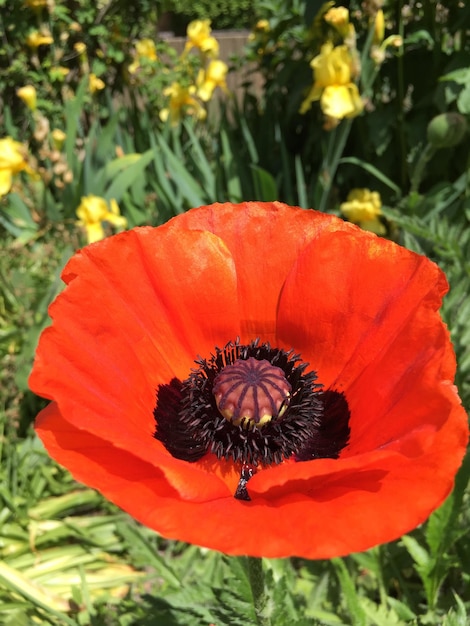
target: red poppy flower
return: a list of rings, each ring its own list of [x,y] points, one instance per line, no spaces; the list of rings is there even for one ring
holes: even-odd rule
[[[84,248],[69,261],[62,275],[67,287],[49,309],[54,322],[41,337],[30,382],[33,391],[53,401],[39,414],[35,428],[50,454],[80,481],[92,486],[143,523],[164,535],[229,553],[273,557],[297,555],[316,559],[342,555],[394,539],[421,523],[449,495],[467,443],[467,420],[454,386],[455,360],[448,333],[437,312],[448,285],[443,274],[432,261],[331,216],[274,203],[246,203],[238,205],[218,204],[190,211],[157,228],[137,228]]]

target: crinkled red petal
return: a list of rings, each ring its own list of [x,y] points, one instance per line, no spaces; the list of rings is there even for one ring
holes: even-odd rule
[[[169,222],[169,227],[177,229],[185,228],[209,230],[223,239],[233,257],[236,266],[242,334],[241,342],[248,342],[257,337],[275,344],[277,339],[276,332],[278,299],[283,284],[300,251],[310,242],[326,231],[349,230],[355,227],[333,216],[290,207],[280,203],[267,203],[248,202],[237,205],[227,204],[216,204],[192,210]]]
[[[206,355],[217,346],[240,334],[236,274],[231,255],[222,241],[209,232],[144,228],[125,233],[84,249],[70,260],[62,274],[69,285],[49,309],[54,323],[41,336],[29,385],[35,393],[55,400],[70,423],[97,436],[112,440],[114,445],[130,452],[138,450],[141,458],[160,467],[166,458],[166,472],[182,490],[193,494],[201,488],[186,478],[185,463],[170,456],[159,441],[153,438],[155,427],[153,415],[157,386],[168,382],[173,377],[186,378],[198,354]]]
[[[392,243],[361,232],[342,233],[325,233],[302,251],[283,286],[278,313],[278,335],[280,343],[294,345],[318,372],[318,380],[328,388],[333,388],[346,394],[351,413],[351,440],[345,455],[355,454],[382,446],[423,424],[440,425],[446,416],[433,403],[434,391],[443,380],[454,380],[455,360],[448,333],[437,311],[447,287],[445,276],[437,266],[426,258],[406,250]]]
[[[142,459],[137,450],[135,455],[116,447],[110,442],[76,428],[63,418],[53,402],[38,418],[38,432],[50,454],[69,469],[77,479],[95,488],[138,520],[167,537],[186,541],[235,555],[245,554],[268,557],[302,556],[308,558],[327,558],[364,550],[382,542],[393,540],[422,522],[451,491],[454,475],[460,463],[467,436],[462,408],[456,403],[455,391],[449,387],[446,391],[448,416],[439,432],[415,432],[395,446],[338,461],[328,459],[302,463],[289,463],[256,475],[249,481],[252,502],[241,502],[228,493],[203,494],[205,486],[201,485],[200,498],[185,498],[171,486],[164,473]]]

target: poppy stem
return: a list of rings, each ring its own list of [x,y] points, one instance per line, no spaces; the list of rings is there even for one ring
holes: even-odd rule
[[[271,622],[270,615],[268,615],[268,596],[266,592],[266,588],[263,567],[261,558],[253,557],[247,557],[244,560],[245,569],[252,593],[254,606],[258,625],[261,626],[271,626]]]

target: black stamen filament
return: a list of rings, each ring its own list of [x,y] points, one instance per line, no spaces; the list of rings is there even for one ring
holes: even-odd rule
[[[320,458],[336,458],[349,440],[349,409],[344,395],[334,390],[324,390],[316,381],[316,372],[307,371],[308,366],[296,353],[273,348],[256,340],[246,345],[231,341],[222,349],[217,348],[209,359],[198,358],[186,381],[175,379],[157,389],[157,401],[154,413],[156,424],[155,436],[175,458],[194,463],[207,454],[212,454],[240,465],[240,481],[234,497],[241,500],[250,500],[246,484],[256,471],[292,458],[299,462]]]

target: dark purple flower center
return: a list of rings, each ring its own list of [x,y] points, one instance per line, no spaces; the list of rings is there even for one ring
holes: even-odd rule
[[[250,500],[246,485],[258,468],[281,463],[285,460],[307,461],[318,458],[337,458],[349,439],[349,408],[344,395],[334,390],[324,390],[316,380],[316,373],[297,355],[255,340],[246,345],[231,342],[222,349],[217,348],[210,358],[196,360],[196,367],[183,382],[175,378],[157,389],[157,401],[154,413],[156,424],[155,436],[174,457],[190,462],[195,462],[210,453],[240,465],[240,482],[234,497],[239,499]]]
[[[258,360],[250,356],[247,360],[238,359],[232,364],[225,367],[215,378],[212,392],[215,397],[217,406],[221,414],[229,421],[236,426],[241,425],[248,427],[252,424],[259,428],[274,418],[280,418],[286,409],[292,387],[288,382],[282,369],[273,365],[265,359]]]

